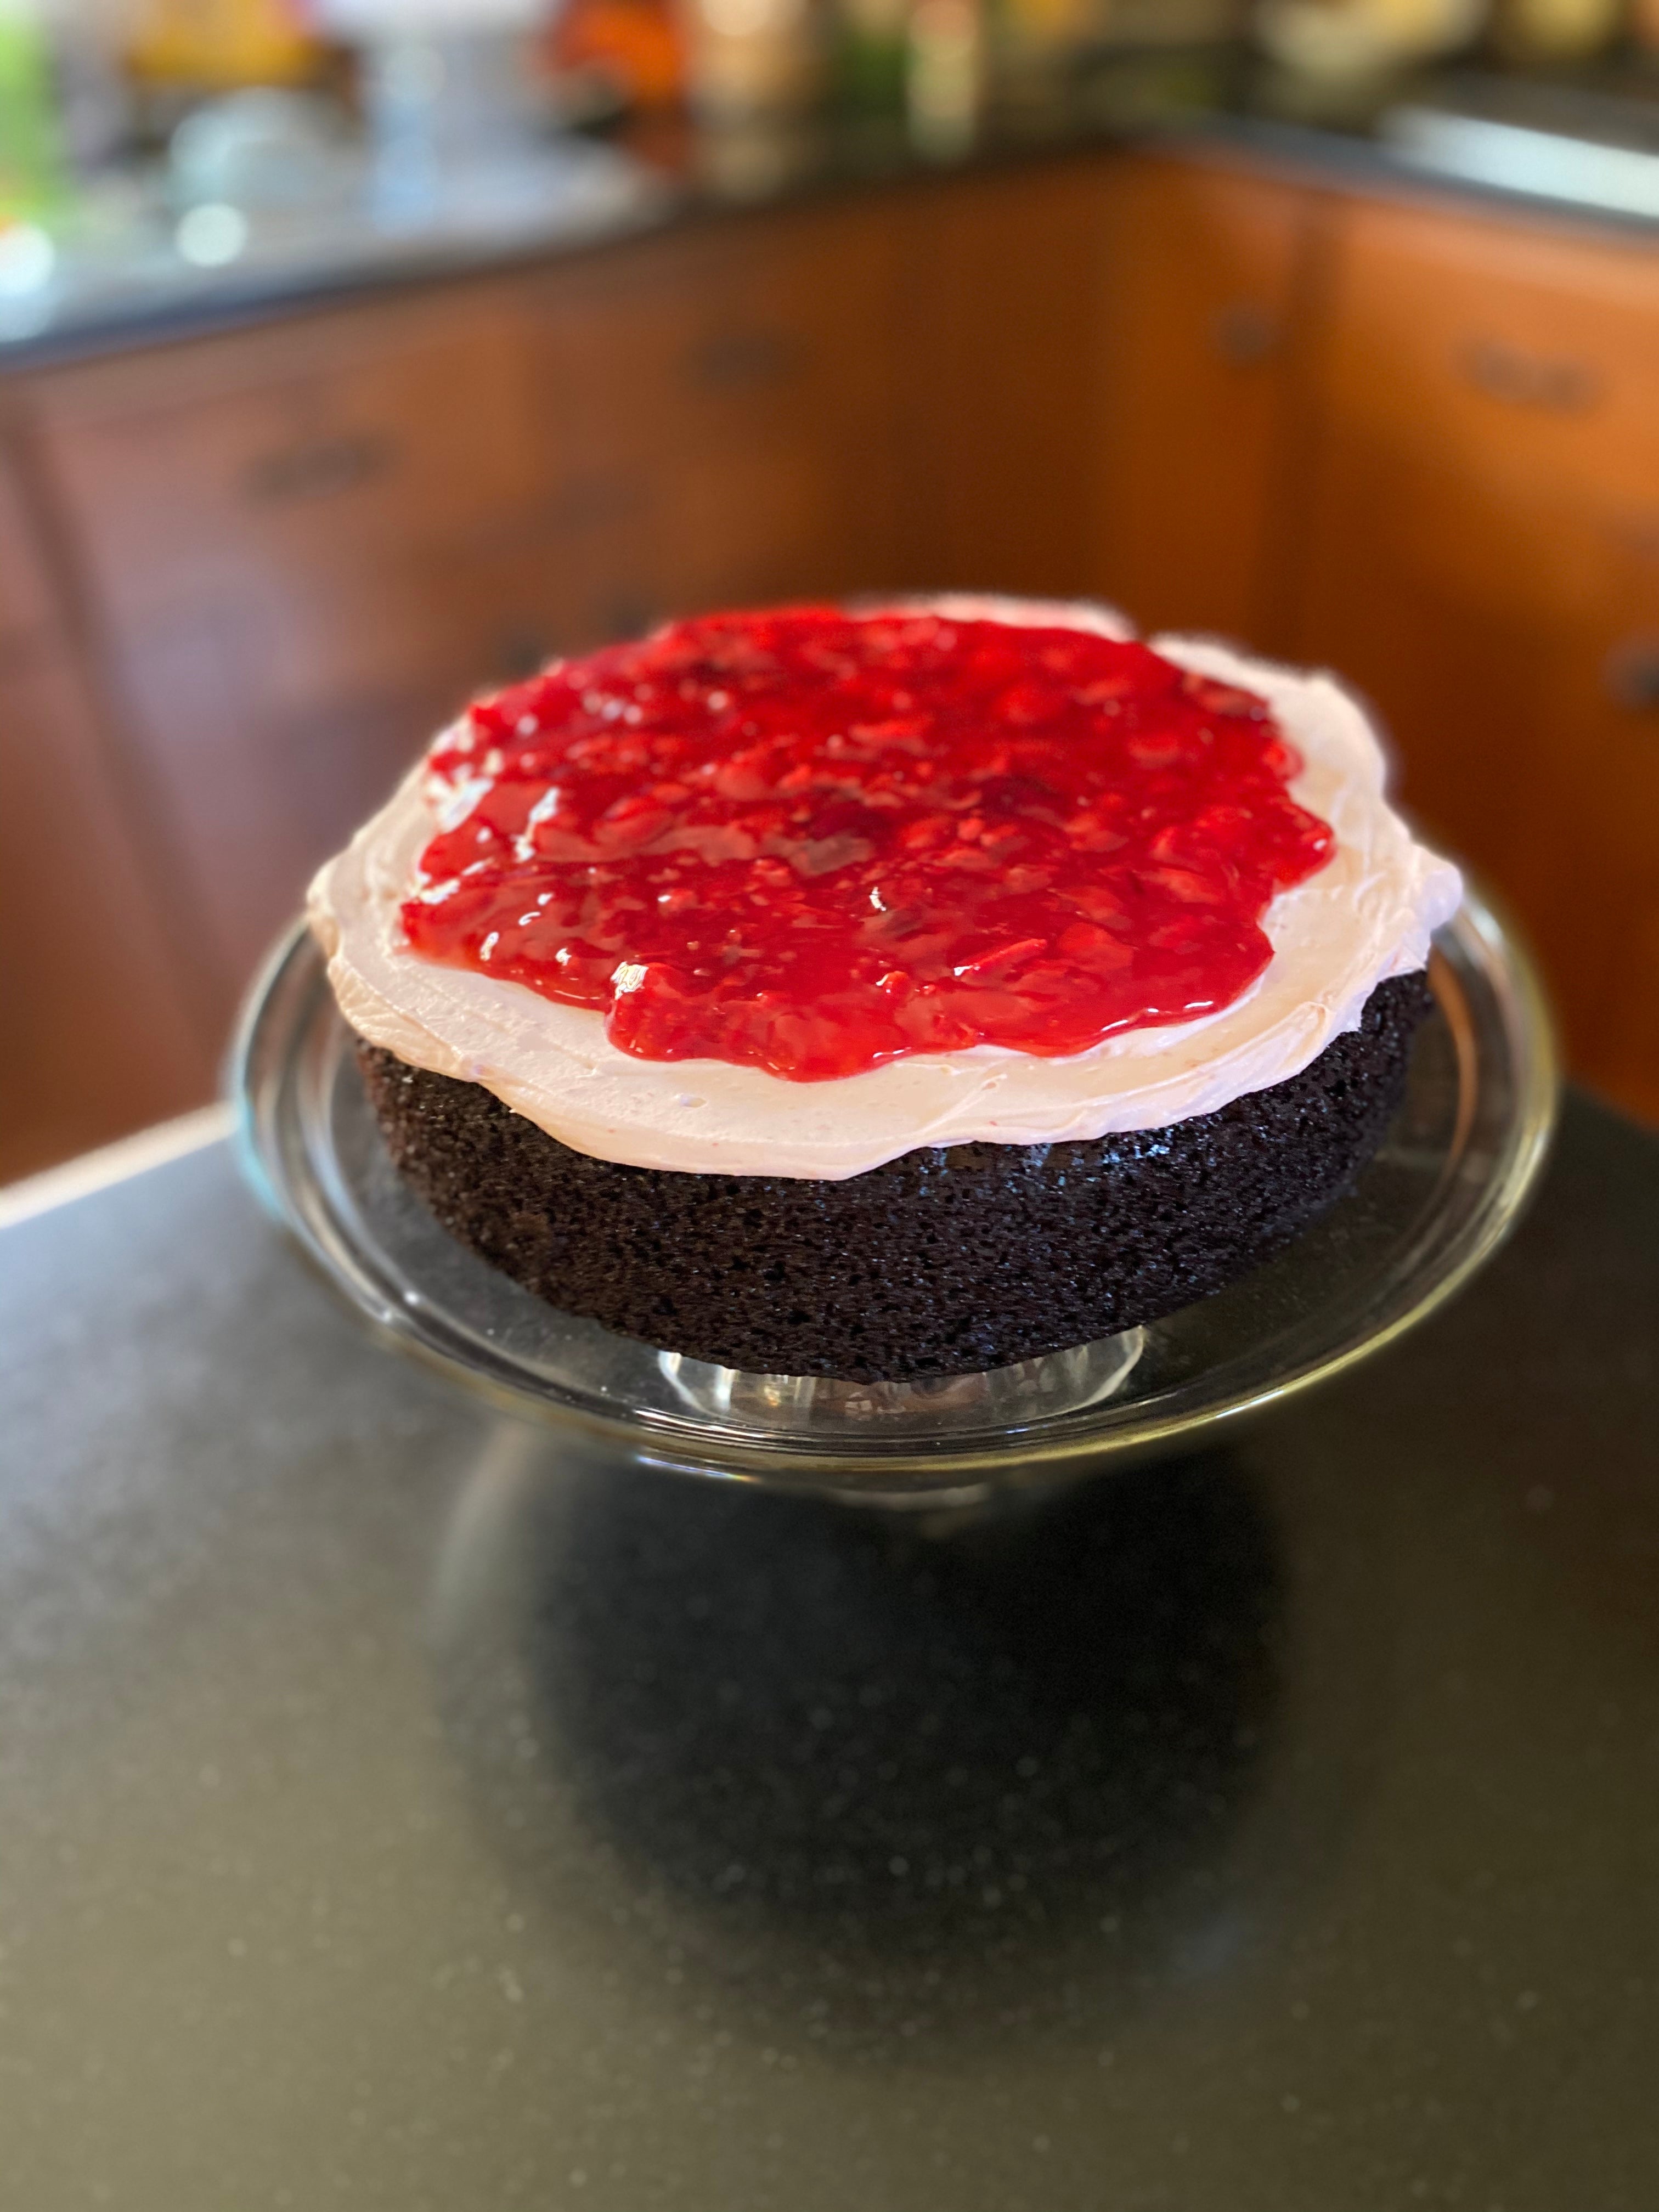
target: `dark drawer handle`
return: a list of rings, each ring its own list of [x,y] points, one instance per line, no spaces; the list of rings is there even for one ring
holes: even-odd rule
[[[641,475],[597,474],[569,477],[553,491],[541,512],[546,526],[556,532],[579,532],[618,523],[639,514],[649,503],[650,485]]]
[[[1483,339],[1468,345],[1461,358],[1466,377],[1487,396],[1508,404],[1561,412],[1581,412],[1592,407],[1600,397],[1601,380],[1590,365],[1572,359],[1534,355],[1498,340]]]
[[[1251,301],[1237,301],[1218,309],[1212,321],[1212,335],[1216,349],[1229,364],[1241,368],[1253,367],[1269,357],[1276,349],[1280,338],[1278,321],[1267,310]]]
[[[1634,635],[1614,645],[1607,656],[1603,673],[1605,689],[1616,704],[1635,712],[1651,712],[1659,708],[1659,635]]]
[[[797,341],[786,333],[764,331],[725,332],[696,346],[690,355],[687,364],[690,382],[699,389],[714,392],[742,391],[781,383],[798,370],[802,349]]]
[[[307,498],[328,496],[361,487],[387,475],[397,459],[397,444],[389,435],[379,433],[359,433],[322,438],[261,456],[247,466],[242,481],[246,496],[255,503],[271,504]]]

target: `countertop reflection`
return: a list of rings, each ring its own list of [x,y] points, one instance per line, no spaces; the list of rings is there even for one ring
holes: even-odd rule
[[[435,1632],[445,1713],[476,1777],[479,1812],[514,1877],[568,1913],[608,1916],[642,1969],[672,1952],[683,2002],[744,2033],[757,2022],[839,2056],[934,2062],[1019,2033],[1096,2035],[1164,1978],[1225,1960],[1253,1908],[1237,1892],[1238,1832],[1263,1790],[1279,1709],[1285,1589],[1275,1533],[1246,1475],[1220,1457],[1137,1472],[1038,1507],[929,1522],[556,1464],[540,1439],[503,1433],[461,1497],[440,1578]]]

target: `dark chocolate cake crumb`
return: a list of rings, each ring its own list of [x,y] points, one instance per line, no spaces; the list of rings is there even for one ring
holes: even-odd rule
[[[381,1048],[359,1045],[362,1075],[393,1161],[447,1231],[552,1306],[665,1349],[750,1371],[898,1380],[972,1372],[1091,1341],[1168,1314],[1231,1283],[1281,1249],[1343,1194],[1378,1146],[1403,1093],[1412,1036],[1431,1000],[1421,973],[1383,981],[1369,1000],[1361,1023],[1290,1079],[1172,1126],[1088,1140],[1024,1146],[978,1143],[921,1149],[846,1181],[688,1173],[605,1163],[565,1146],[479,1086],[410,1066]]]

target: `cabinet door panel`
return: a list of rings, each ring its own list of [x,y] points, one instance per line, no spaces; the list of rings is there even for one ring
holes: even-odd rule
[[[1407,801],[1508,896],[1539,946],[1555,988],[1577,1070],[1632,1103],[1652,1099],[1659,1074],[1659,1020],[1633,1024],[1628,1009],[1646,987],[1639,948],[1659,879],[1659,263],[1654,251],[1460,217],[1435,209],[1356,205],[1346,217],[1320,384],[1323,415],[1294,644],[1300,656],[1330,660],[1376,699],[1399,743]]]
[[[1324,201],[1308,191],[1237,170],[1165,159],[1133,159],[1119,166],[1108,201],[1107,305],[1097,558],[1100,587],[1146,627],[1215,631],[1273,648],[1281,617],[1274,586],[1296,457],[1292,447],[1304,316],[1328,216]]]
[[[147,845],[82,679],[4,455],[0,453],[0,1182],[28,1172],[207,1099],[213,1089],[214,1051],[206,1023],[191,1000],[164,915],[161,856]]]
[[[211,929],[216,1008],[222,1022],[274,935],[297,908],[309,873],[384,799],[427,737],[463,701],[468,686],[458,667],[447,683],[419,668],[386,666],[376,684],[366,677],[328,699],[289,698],[262,682],[264,665],[245,606],[228,596],[155,623],[129,664],[130,694],[149,735],[143,763],[183,845],[189,890]]]
[[[543,279],[534,295],[538,399],[550,462],[549,560],[574,563],[584,535],[605,541],[611,574],[601,600],[660,615],[738,599],[879,588],[899,580],[895,313],[900,264],[894,224],[866,208],[733,221],[715,232],[647,242],[587,268],[570,266]],[[576,628],[591,619],[597,602],[583,579],[574,577]]]
[[[1099,340],[1108,303],[1103,290],[1103,228],[1112,165],[1095,157],[951,181],[915,194],[904,211],[905,470],[909,497],[906,546],[912,583],[1067,597],[1098,589],[1093,457],[1100,429]]]

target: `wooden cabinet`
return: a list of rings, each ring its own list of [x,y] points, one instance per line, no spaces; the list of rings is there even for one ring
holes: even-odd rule
[[[1512,903],[1545,953],[1577,1072],[1659,1115],[1659,263],[1653,249],[1421,204],[1388,204],[1176,154],[1084,156],[712,221],[507,275],[41,373],[9,386],[7,433],[27,476],[0,476],[0,980],[12,1053],[0,1176],[200,1097],[244,980],[319,860],[369,811],[431,731],[475,687],[677,612],[724,603],[952,586],[1115,599],[1144,626],[1212,630],[1340,669],[1376,699],[1401,743],[1406,800]]]
[[[1105,201],[1105,328],[1100,365],[1103,390],[1100,430],[1088,463],[1097,472],[1095,577],[1103,596],[1120,601],[1142,627],[1214,631],[1272,650],[1280,643],[1285,544],[1297,516],[1308,324],[1332,213],[1325,197],[1263,175],[1188,160],[1138,158],[1120,164]]]
[[[1125,161],[1106,194],[1095,583],[1146,625],[1217,630],[1290,658],[1333,665],[1375,701],[1397,743],[1405,803],[1506,901],[1538,945],[1561,1013],[1571,1068],[1632,1108],[1659,1117],[1659,256],[1651,246],[1435,204],[1370,200],[1182,156]]]
[[[179,945],[154,893],[140,799],[86,684],[55,579],[46,564],[11,453],[0,440],[0,1182],[204,1101],[211,1092],[216,1050],[204,1009],[192,1000]]]
[[[39,386],[33,420],[40,462],[84,564],[109,683],[125,710],[138,772],[151,787],[222,1023],[270,936],[295,908],[308,872],[375,804],[429,733],[474,688],[676,611],[724,602],[877,588],[899,580],[893,319],[898,248],[878,215],[856,210],[779,216],[622,247],[505,285],[448,287],[415,302],[356,310],[58,373]]]
[[[1659,259],[1650,249],[1420,207],[1350,204],[1340,234],[1314,390],[1316,450],[1291,642],[1297,657],[1329,661],[1372,696],[1399,743],[1406,798],[1427,823],[1485,873],[1534,938],[1553,984],[1574,1070],[1639,1109],[1659,1115],[1659,1009],[1655,933],[1659,908]]]

